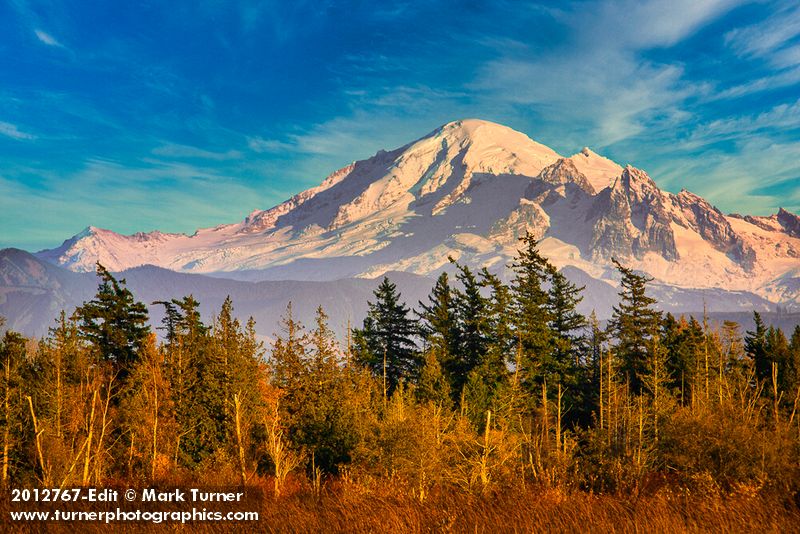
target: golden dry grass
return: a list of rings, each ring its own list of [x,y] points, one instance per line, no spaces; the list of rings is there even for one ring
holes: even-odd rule
[[[3,530],[10,532],[374,532],[457,532],[484,533],[507,532],[733,532],[800,532],[800,512],[796,496],[748,494],[699,496],[674,493],[664,488],[652,495],[640,496],[595,495],[580,491],[571,493],[533,488],[513,488],[478,496],[452,489],[432,492],[423,502],[397,486],[383,482],[369,488],[362,485],[343,481],[329,481],[318,494],[305,482],[292,482],[281,497],[272,496],[267,480],[261,485],[253,487],[250,494],[260,495],[240,509],[258,510],[261,519],[256,523],[221,523],[207,522],[184,525],[177,524],[117,523],[112,525],[85,523],[45,523],[11,524],[8,520],[9,502],[3,502]],[[147,510],[166,510],[187,509],[186,505],[146,506]]]

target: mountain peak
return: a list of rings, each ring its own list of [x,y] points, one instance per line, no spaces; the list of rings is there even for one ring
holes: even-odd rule
[[[557,154],[549,148],[533,140],[523,133],[501,124],[481,119],[469,118],[450,122],[439,127],[420,140],[431,138],[442,138],[457,142],[463,142],[468,141],[475,145],[492,144],[496,146],[513,150],[516,145],[535,145],[538,149],[549,152],[557,156]]]
[[[72,237],[75,238],[79,238],[88,237],[97,233],[100,229],[94,226],[89,225],[80,232],[74,236]]]
[[[497,174],[514,174],[534,177],[546,166],[558,160],[561,156],[549,147],[535,141],[523,133],[503,125],[486,120],[470,118],[454,121],[443,125],[424,137],[406,147],[399,159],[407,159],[421,153],[429,154],[431,150],[443,150],[451,163],[459,163],[465,166],[467,174],[480,173]]]
[[[586,146],[579,152],[568,159],[573,163],[580,173],[584,175],[592,186],[598,192],[612,185],[615,179],[621,175],[623,171],[623,167],[609,159],[599,155]]]
[[[500,130],[513,130],[510,128],[498,123],[476,118],[465,118],[446,123],[436,130],[446,131],[459,130],[471,133],[482,127]]]
[[[785,265],[796,270],[800,256],[800,218],[782,209],[774,216],[756,220],[775,234],[755,235],[748,219],[731,222],[699,196],[685,191],[676,195],[662,191],[645,172],[630,166],[624,167],[586,147],[567,158],[511,128],[485,120],[470,118],[447,123],[411,143],[350,164],[332,173],[317,186],[301,192],[269,210],[251,212],[243,222],[199,230],[194,234],[137,233],[125,236],[90,226],[55,250],[43,251],[37,257],[76,271],[93,271],[95,260],[116,271],[147,264],[184,272],[211,273],[257,270],[264,279],[325,279],[378,276],[390,270],[426,275],[449,268],[449,255],[470,266],[490,265],[499,270],[510,261],[521,232],[533,231],[556,266],[571,265],[602,276],[612,257],[624,257],[632,266],[665,283],[771,291],[766,285],[784,273]]]
[[[787,234],[794,237],[800,237],[800,216],[796,215],[781,207],[776,215],[776,219],[784,229]]]

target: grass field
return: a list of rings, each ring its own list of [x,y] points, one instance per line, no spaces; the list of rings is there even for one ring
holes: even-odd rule
[[[267,489],[255,486],[249,490],[251,501],[238,508],[259,511],[259,522],[195,522],[183,525],[178,522],[150,523],[146,522],[88,523],[29,522],[13,524],[8,521],[9,503],[4,501],[4,530],[11,532],[476,532],[480,533],[517,532],[800,532],[800,510],[796,497],[740,493],[731,495],[711,494],[701,496],[684,494],[663,488],[649,495],[596,495],[579,491],[571,493],[537,488],[510,489],[479,495],[453,490],[431,492],[423,501],[390,485],[369,488],[355,483],[333,480],[316,490],[307,483],[290,484],[282,496],[276,497]],[[191,503],[179,505],[140,505],[142,509],[171,511],[191,509]],[[228,510],[234,508],[209,505],[209,510]]]

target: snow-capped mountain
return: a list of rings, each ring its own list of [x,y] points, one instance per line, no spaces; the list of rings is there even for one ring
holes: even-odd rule
[[[59,248],[39,252],[40,258],[76,271],[92,271],[97,260],[116,272],[148,263],[176,271],[196,273],[223,273],[227,276],[251,279],[331,280],[355,277],[374,277],[391,270],[431,276],[448,265],[448,257],[507,274],[506,267],[526,230],[541,238],[540,249],[559,267],[572,266],[597,279],[613,280],[612,257],[653,276],[658,283],[681,288],[716,288],[752,292],[774,301],[797,301],[800,296],[800,217],[783,210],[769,218],[723,214],[709,202],[685,190],[677,194],[662,191],[644,171],[615,163],[586,148],[568,158],[505,126],[475,119],[452,122],[407,145],[351,164],[333,173],[320,184],[268,210],[252,212],[243,222],[199,230],[192,236],[157,232],[127,236],[92,227],[64,242]]]

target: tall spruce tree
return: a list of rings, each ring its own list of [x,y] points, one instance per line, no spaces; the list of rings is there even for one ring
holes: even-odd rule
[[[377,301],[368,303],[369,310],[361,329],[354,330],[354,341],[358,360],[378,377],[385,377],[387,394],[391,394],[401,381],[415,379],[419,368],[419,360],[413,338],[417,330],[409,315],[409,308],[403,303],[395,284],[389,281],[388,276],[384,278],[374,293]]]
[[[455,363],[459,352],[459,328],[455,305],[455,295],[449,284],[449,278],[447,273],[443,272],[438,278],[428,298],[428,303],[419,302],[420,311],[415,312],[419,318],[419,335],[423,340],[426,354],[434,354],[438,360],[437,370],[450,380],[450,376],[457,371]]]
[[[578,287],[570,281],[560,272],[553,268],[551,272],[551,284],[548,294],[548,307],[551,319],[550,326],[553,338],[553,345],[552,356],[559,370],[560,380],[564,385],[570,384],[575,385],[578,379],[577,375],[580,364],[579,360],[583,341],[581,333],[586,324],[586,319],[576,308],[583,299],[582,293],[584,286]]]
[[[790,394],[794,392],[794,382],[792,378],[792,356],[789,342],[781,329],[770,326],[767,331],[766,340],[766,351],[768,355],[770,364],[770,379],[771,381],[772,365],[776,365],[778,384],[779,389],[786,394]]]
[[[786,378],[788,395],[793,391],[797,392],[796,395],[800,395],[800,325],[796,325],[790,338],[789,351],[789,359],[787,363]]]
[[[199,311],[199,303],[191,295],[180,299],[173,299],[167,302],[160,300],[167,310],[163,323],[167,333],[166,360],[165,370],[172,398],[172,404],[178,426],[178,452],[181,462],[190,464],[200,459],[202,455],[194,438],[197,428],[205,428],[209,425],[202,418],[207,408],[199,394],[197,385],[205,382],[213,366],[209,364],[209,357],[213,350],[208,327],[202,323]],[[211,385],[217,384],[216,378],[210,378]],[[172,338],[170,342],[170,331]]]
[[[282,331],[276,334],[271,353],[270,365],[272,374],[272,381],[274,385],[286,391],[287,395],[292,395],[306,371],[308,336],[302,324],[294,318],[292,302],[289,302],[285,313],[281,318],[280,326]]]
[[[672,390],[680,392],[680,398],[682,402],[690,402],[699,392],[702,374],[700,367],[703,357],[703,353],[706,340],[702,325],[692,316],[688,321],[682,315],[678,321],[671,314],[667,314],[662,323],[661,333],[662,343],[668,355],[666,366],[669,377],[667,384]]]
[[[27,354],[25,337],[8,329],[0,339],[0,393],[2,405],[0,409],[0,428],[2,432],[1,456],[2,462],[0,469],[0,483],[6,487],[18,466],[25,463],[25,452],[20,445],[20,438],[25,426],[25,413],[23,407],[23,389],[26,382],[25,371]]]
[[[586,359],[584,373],[585,378],[580,385],[583,402],[578,408],[578,416],[583,424],[589,424],[593,413],[598,409],[600,400],[599,390],[601,386],[601,374],[605,371],[603,366],[608,338],[607,334],[601,327],[595,311],[593,310],[587,320],[586,331]]]
[[[746,331],[745,340],[745,352],[751,360],[755,370],[756,378],[761,381],[766,381],[771,374],[771,362],[767,350],[767,328],[762,319],[759,313],[754,311],[753,316],[755,327],[754,331]]]
[[[307,362],[305,379],[300,386],[301,397],[297,399],[301,403],[295,407],[292,428],[292,436],[295,443],[309,452],[315,466],[328,473],[336,473],[340,464],[349,463],[358,438],[356,433],[353,414],[348,405],[347,374],[339,365],[340,350],[334,335],[328,324],[328,317],[320,305],[316,310],[315,327],[308,335],[310,357]]]
[[[118,374],[119,381],[123,382],[141,350],[150,331],[147,322],[148,314],[144,304],[135,300],[133,295],[125,285],[124,279],[118,281],[104,266],[97,262],[97,274],[101,279],[95,298],[79,307],[75,312],[80,324],[80,332],[96,349],[100,358],[105,361],[112,363]]]
[[[454,395],[459,396],[471,371],[482,363],[488,348],[488,299],[482,295],[480,282],[474,272],[466,266],[456,264],[458,271],[456,276],[462,287],[455,291],[455,306],[458,323],[458,332],[459,346],[454,363],[453,368],[449,370],[452,380],[452,388]]]
[[[511,297],[509,289],[497,276],[490,273],[484,268],[480,274],[480,289],[489,290],[489,295],[482,298],[481,312],[482,317],[475,323],[480,324],[481,338],[481,353],[477,364],[472,367],[467,376],[460,399],[464,401],[462,407],[479,429],[485,424],[487,410],[496,411],[498,402],[504,387],[508,386],[508,369],[505,362],[512,360],[514,337],[511,313]]]
[[[486,310],[487,318],[486,322],[487,344],[483,367],[488,374],[485,379],[499,385],[507,376],[508,370],[506,363],[514,363],[514,351],[515,337],[513,329],[512,304],[512,297],[509,287],[501,282],[499,277],[490,273],[485,267],[481,273],[481,286],[490,290],[490,294],[487,299]]]
[[[649,374],[650,362],[651,336],[657,332],[660,321],[660,313],[653,308],[657,300],[646,295],[646,287],[651,278],[637,274],[632,269],[622,266],[618,261],[612,260],[622,276],[620,284],[620,303],[613,307],[613,314],[609,326],[612,333],[616,340],[616,350],[621,372],[627,376],[634,391],[639,393],[644,385],[644,379]]]
[[[552,268],[546,258],[539,253],[537,240],[529,233],[520,239],[524,247],[518,251],[518,257],[512,265],[515,275],[511,287],[513,299],[513,312],[516,337],[522,358],[520,362],[523,381],[530,387],[537,385],[557,374],[558,368],[552,356],[552,332],[549,325],[553,318],[549,306],[549,296],[546,287]]]

